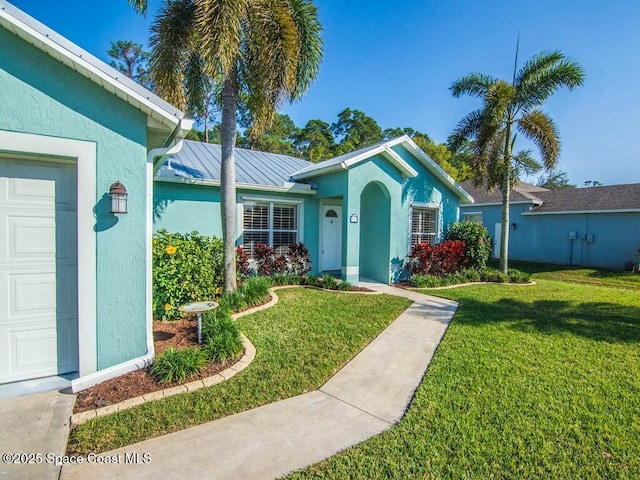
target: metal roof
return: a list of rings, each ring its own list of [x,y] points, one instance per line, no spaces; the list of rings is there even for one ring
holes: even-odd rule
[[[285,155],[235,148],[236,182],[241,184],[282,187],[287,183],[291,182],[291,173],[306,167],[312,164],[305,160]],[[160,172],[159,179],[166,178],[172,172],[174,177],[185,179],[195,179],[219,182],[221,177],[221,145],[185,140],[181,151],[177,154],[167,158]]]
[[[67,39],[28,15],[5,0],[0,0],[0,26],[6,29],[67,66],[148,115],[170,131],[185,117],[184,113],[165,101]]]

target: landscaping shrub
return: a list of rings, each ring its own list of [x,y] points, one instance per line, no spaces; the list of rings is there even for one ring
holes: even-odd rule
[[[153,258],[153,308],[154,318],[165,320],[173,320],[181,317],[181,313],[176,309],[181,305],[192,302],[212,299],[223,283],[222,241],[214,237],[209,237],[193,232],[189,234],[169,233],[165,230],[160,230],[154,235],[152,252]]]
[[[172,383],[178,381],[183,381],[189,377],[198,373],[204,365],[206,361],[204,353],[198,347],[186,348],[177,350],[170,346],[164,353],[158,356],[150,371],[151,375],[158,381],[162,383]]]
[[[480,273],[481,281],[490,282],[505,283],[509,283],[509,277],[501,271],[495,269],[489,268],[484,268]]]
[[[465,245],[463,241],[454,240],[440,243],[435,245],[431,245],[427,243],[416,244],[407,258],[407,268],[412,275],[426,275],[430,274],[443,277],[450,273],[454,273],[460,271],[465,265],[467,260],[465,254]]]
[[[303,283],[303,279],[300,275],[286,274],[277,274],[270,277],[274,285],[280,286],[287,285],[299,285]]]
[[[268,290],[272,286],[272,282],[269,277],[259,276],[254,276],[246,280],[242,285],[241,292],[247,305],[256,305],[264,302],[265,298],[269,295]]]
[[[216,309],[202,314],[202,323],[203,343],[202,350],[205,357],[209,360],[215,362],[223,362],[229,360],[234,360],[242,355],[244,351],[239,329],[234,321],[230,317],[228,313]]]
[[[338,283],[336,278],[329,274],[324,274],[320,279],[320,286],[323,288],[331,290],[332,289],[336,289]]]
[[[441,278],[434,275],[415,275],[411,277],[410,282],[412,287],[421,288],[431,288],[435,287],[442,286]]]
[[[256,243],[253,261],[254,260],[256,264],[256,270],[258,275],[267,276],[274,274],[281,274],[286,272],[287,268],[287,262],[285,256],[277,256],[275,249],[268,245],[260,243]]]
[[[459,221],[449,225],[447,233],[447,240],[457,240],[465,243],[465,254],[467,258],[466,267],[479,270],[485,267],[488,259],[491,253],[491,239],[487,230],[481,223],[468,221]]]
[[[247,304],[241,291],[239,289],[232,292],[227,291],[220,296],[218,300],[219,306],[217,310],[224,311],[230,313],[237,312],[245,308]]]
[[[513,269],[509,269],[509,281],[512,283],[529,283],[531,280],[531,276],[529,273],[523,272],[519,270]]]
[[[338,290],[344,291],[348,291],[351,290],[352,286],[352,284],[346,281],[340,281],[337,286]]]
[[[479,271],[475,269],[465,269],[462,273],[464,277],[466,282],[480,282],[481,280],[481,276]]]
[[[303,284],[309,286],[318,286],[320,278],[319,276],[311,274],[309,274],[304,277],[303,276],[304,280]]]
[[[245,279],[252,275],[256,273],[254,269],[252,269],[250,265],[248,253],[244,250],[242,246],[236,246],[236,266],[237,276],[241,279]]]
[[[304,275],[311,270],[310,263],[310,254],[307,247],[304,243],[296,243],[288,246],[288,253],[286,257],[287,267],[287,274],[292,275],[297,275],[299,276]]]

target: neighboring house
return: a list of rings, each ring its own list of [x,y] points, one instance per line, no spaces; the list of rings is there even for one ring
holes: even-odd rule
[[[598,267],[619,270],[628,262],[637,258],[640,241],[640,183],[586,188],[550,190],[521,182],[513,188],[510,198],[510,226],[509,259],[535,262]],[[499,254],[501,226],[501,192],[497,190],[490,192],[467,181],[461,184],[474,198],[476,203],[472,205],[461,205],[461,219],[480,221],[486,226],[494,240],[493,256],[497,258]]]
[[[448,225],[458,219],[460,204],[471,203],[471,197],[407,137],[407,135],[316,164],[291,157],[236,148],[238,230],[236,240],[252,255],[257,242],[268,244],[283,253],[291,243],[304,242],[309,249],[314,273],[339,273],[343,279],[355,284],[364,278],[386,283],[399,279],[403,273],[403,263],[414,243],[425,242],[435,243],[442,240]],[[195,230],[203,234],[221,236],[220,201],[220,146],[185,140],[183,150],[168,159],[156,176],[154,191],[154,228],[187,233]]]
[[[147,364],[153,357],[151,322],[151,245],[153,159],[170,147],[192,127],[181,112],[13,6],[0,0],[0,226],[0,396],[11,390],[18,392],[70,384],[76,389]],[[108,194],[111,185],[120,180],[128,192],[128,213],[122,216],[110,213]],[[46,381],[15,383],[45,377]]]

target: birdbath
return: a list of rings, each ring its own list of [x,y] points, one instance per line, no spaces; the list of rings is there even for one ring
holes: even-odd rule
[[[197,302],[185,304],[178,307],[178,310],[185,313],[196,313],[197,317],[197,338],[198,344],[202,344],[201,323],[201,315],[202,313],[213,309],[219,306],[217,302],[211,301],[204,301],[200,302]]]

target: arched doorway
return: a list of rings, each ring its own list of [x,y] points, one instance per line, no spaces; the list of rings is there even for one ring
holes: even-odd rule
[[[360,228],[359,267],[360,277],[385,283],[389,283],[390,221],[390,195],[385,186],[376,182],[371,182],[363,190],[360,197]]]

